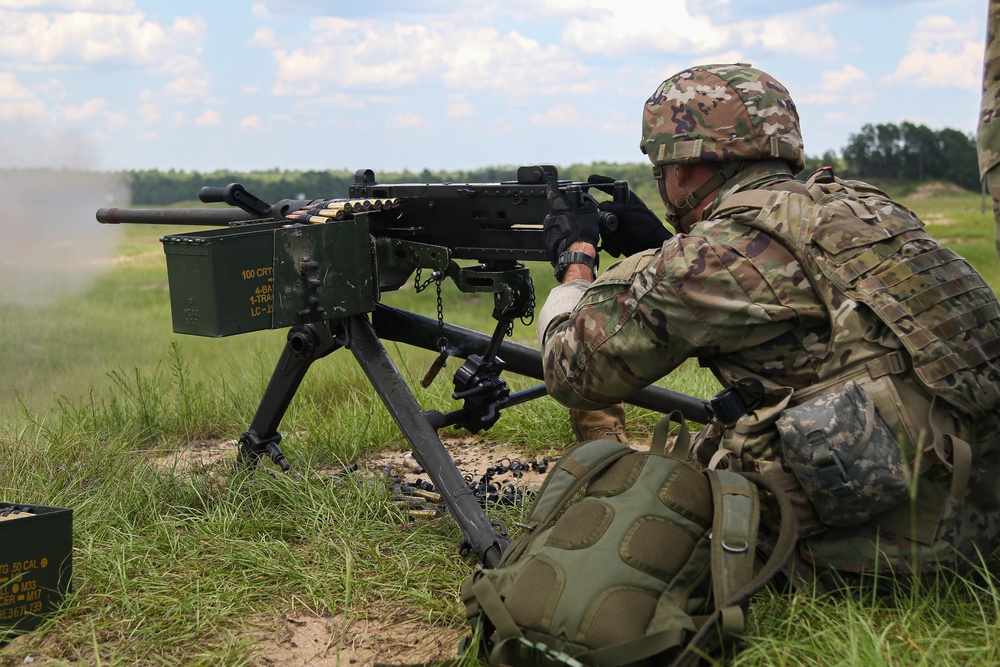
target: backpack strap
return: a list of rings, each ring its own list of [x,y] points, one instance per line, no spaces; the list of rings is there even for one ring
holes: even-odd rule
[[[671,667],[698,664],[700,651],[712,638],[712,631],[717,628],[724,633],[727,625],[732,623],[732,612],[726,609],[737,608],[741,610],[749,603],[750,598],[758,592],[781,571],[792,555],[796,544],[797,520],[789,496],[774,481],[758,473],[742,473],[742,475],[774,496],[780,508],[780,521],[778,537],[773,550],[765,564],[747,584],[717,608],[714,615],[716,621],[703,623],[683,651],[675,659]]]
[[[714,513],[711,546],[711,565],[714,601],[716,609],[722,609],[733,595],[752,579],[760,512],[759,501],[756,487],[746,477],[734,472],[722,470],[705,470],[711,484]]]
[[[671,455],[685,461],[689,456],[692,439],[685,419],[680,411],[675,410],[659,420],[655,426],[649,452],[662,455],[667,453],[667,442],[671,422],[677,422],[680,426],[675,440],[669,451]]]
[[[634,451],[628,446],[616,440],[603,439],[584,442],[575,446],[562,455],[550,471],[536,495],[536,500],[527,519],[528,531],[545,524],[555,517],[568,499],[596,475],[618,459]]]

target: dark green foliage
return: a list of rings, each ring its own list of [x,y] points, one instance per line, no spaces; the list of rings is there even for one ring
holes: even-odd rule
[[[863,179],[880,179],[896,181],[946,181],[974,191],[980,188],[975,137],[950,128],[935,131],[925,126],[904,122],[900,125],[890,124],[865,124],[858,133],[850,136],[848,145],[843,149],[843,156],[847,166],[846,175]]]

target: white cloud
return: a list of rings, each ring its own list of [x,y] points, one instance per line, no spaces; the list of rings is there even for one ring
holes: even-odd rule
[[[303,96],[301,92],[296,96],[299,100],[291,107],[294,113],[300,115],[314,115],[319,114],[328,115],[331,111],[364,109],[368,106],[388,106],[393,102],[384,96],[360,95],[354,95],[337,91],[332,91],[328,94],[321,90],[322,94],[312,97]]]
[[[821,86],[824,91],[838,91],[860,84],[868,79],[868,75],[863,71],[849,63],[839,70],[829,71],[823,72],[821,79]]]
[[[137,108],[141,120],[144,125],[155,125],[162,117],[162,110],[159,104],[152,102],[142,102]]]
[[[427,127],[431,125],[430,121],[423,115],[408,112],[397,115],[389,121],[394,128],[406,128]]]
[[[208,127],[218,126],[222,124],[221,117],[218,111],[211,109],[205,111],[194,120],[195,126]]]
[[[640,132],[640,126],[635,117],[625,114],[620,111],[615,111],[609,115],[601,118],[599,128],[601,132],[628,135],[633,135],[638,143]]]
[[[15,74],[8,72],[0,72],[0,120],[7,121],[22,119],[27,120],[35,120],[45,111],[45,103],[31,90],[20,82]]]
[[[568,45],[585,52],[600,53],[619,53],[640,48],[650,48],[660,51],[699,53],[721,48],[732,39],[727,30],[721,30],[705,17],[693,16],[684,2],[645,0],[626,2],[619,0],[595,0],[587,4],[591,11],[582,15],[577,10],[567,23],[562,37]],[[569,0],[549,0],[546,4],[550,7],[562,7],[572,11],[574,3]]]
[[[529,118],[530,124],[534,126],[557,127],[565,127],[579,124],[581,120],[581,115],[579,109],[574,106],[566,104],[554,106],[543,112],[531,114]]]
[[[777,53],[814,57],[818,54],[829,54],[830,59],[837,52],[836,43],[824,24],[814,25],[812,21],[784,17],[757,21],[749,21],[739,25],[730,27],[733,35],[739,37],[739,41],[746,47],[759,46],[765,50]]]
[[[479,90],[543,89],[553,93],[580,93],[594,89],[585,68],[558,46],[546,45],[514,31],[502,33],[492,27],[472,28],[457,19],[445,26],[433,23],[383,25],[376,21],[359,21],[335,17],[313,19],[307,33],[287,38],[292,48],[274,49],[272,54],[277,67],[274,93],[278,95],[310,96],[319,94],[328,87],[385,90],[418,82],[427,85],[443,82],[448,89]]]
[[[36,10],[89,11],[120,12],[134,10],[135,6],[134,0],[3,0],[0,5],[3,9],[20,10]]]
[[[0,100],[5,101],[22,101],[34,99],[35,95],[26,87],[22,84],[14,73],[8,72],[0,72]]]
[[[107,112],[108,125],[111,130],[117,130],[131,125],[131,122],[127,113],[115,111]]]
[[[58,3],[44,3],[26,2],[4,3],[0,8],[0,58],[23,69],[74,69],[92,63],[126,63],[153,70],[171,69],[175,62],[190,63],[201,50],[207,31],[204,19],[198,16],[175,18],[171,26],[148,20],[131,2],[74,2],[64,0]]]
[[[102,98],[92,98],[81,105],[75,107],[71,106],[64,107],[60,110],[62,117],[70,121],[78,121],[104,114],[107,108],[107,102]]]
[[[256,30],[248,43],[250,47],[275,48],[278,44],[278,40],[274,30],[269,27],[263,27]]]
[[[949,16],[929,16],[920,20],[909,39],[908,52],[900,61],[895,71],[884,79],[887,83],[915,85],[920,88],[940,87],[941,86],[978,89],[981,85],[983,53],[984,49],[975,20],[961,24]]]
[[[255,2],[251,8],[251,14],[255,19],[267,21],[273,19],[266,2]]]
[[[0,120],[6,121],[19,120],[33,120],[43,113],[45,109],[44,103],[38,100],[22,101],[4,101],[0,100]]]
[[[868,85],[869,79],[868,74],[850,63],[838,70],[825,71],[821,75],[818,88],[802,95],[793,95],[797,102],[801,104],[823,105],[844,104],[860,105],[874,100],[875,94]]]
[[[168,83],[161,89],[165,98],[176,103],[188,103],[206,100],[210,94],[211,83],[209,78],[202,76],[190,76],[176,79]]]
[[[263,127],[263,123],[260,117],[256,115],[252,115],[241,119],[239,125],[241,130],[248,131],[255,131],[260,129]]]
[[[736,60],[707,59],[707,54],[731,48],[735,43],[745,47],[759,47],[772,52],[808,55],[835,51],[835,43],[825,25],[807,13],[801,17],[785,16],[728,24],[715,18],[715,13],[691,11],[694,3],[670,0],[591,0],[582,12],[579,3],[568,0],[547,0],[544,4],[548,10],[565,12],[570,17],[563,32],[563,40],[566,45],[585,53],[619,54],[644,50],[663,53],[685,53],[690,59],[705,62],[732,62]]]
[[[475,116],[477,112],[477,107],[467,99],[464,95],[458,94],[452,94],[448,96],[448,103],[445,112],[448,117],[455,118],[466,118]]]

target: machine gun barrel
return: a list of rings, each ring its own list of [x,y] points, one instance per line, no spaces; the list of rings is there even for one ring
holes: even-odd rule
[[[96,212],[97,221],[104,224],[156,224],[202,226],[230,226],[234,222],[240,223],[261,218],[239,209],[233,208],[204,208],[133,209],[121,208],[101,208]]]

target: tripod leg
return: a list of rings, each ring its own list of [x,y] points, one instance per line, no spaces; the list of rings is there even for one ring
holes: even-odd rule
[[[338,341],[339,319],[293,327],[289,332],[286,343],[248,430],[241,435],[237,465],[238,469],[249,469],[255,467],[261,457],[266,455],[285,472],[290,467],[278,446],[281,437],[277,429],[304,376],[313,362],[328,355],[343,345]]]
[[[509,542],[504,528],[498,533],[480,506],[468,484],[459,471],[404,380],[399,373],[366,316],[357,315],[344,320],[348,335],[347,344],[409,443],[416,458],[436,486],[463,533],[466,543],[488,568],[496,566],[504,549]]]

